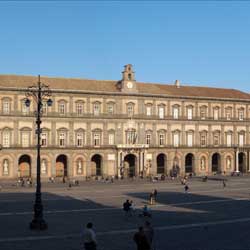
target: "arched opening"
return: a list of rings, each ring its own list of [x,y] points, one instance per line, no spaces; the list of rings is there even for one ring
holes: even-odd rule
[[[215,172],[220,173],[221,171],[221,162],[220,155],[218,153],[214,153],[212,157],[212,172]]]
[[[165,174],[167,170],[166,161],[167,163],[167,158],[165,154],[159,154],[157,157],[157,174]]]
[[[124,169],[124,177],[134,177],[136,173],[136,156],[132,154],[129,154],[125,156],[124,161],[125,164]]]
[[[185,160],[185,171],[186,173],[190,173],[194,172],[194,155],[190,153],[186,155]]]
[[[101,176],[102,176],[102,156],[98,154],[94,154],[96,155],[92,156],[91,160],[93,164],[92,167],[91,171],[92,175]]]
[[[18,163],[18,167],[19,177],[31,177],[31,157],[28,155],[22,155],[19,159]]]
[[[67,169],[67,156],[65,155],[59,155],[56,159],[56,177],[67,177],[68,174]]]
[[[246,172],[246,158],[245,153],[241,152],[238,154],[238,159],[239,171],[243,173]]]

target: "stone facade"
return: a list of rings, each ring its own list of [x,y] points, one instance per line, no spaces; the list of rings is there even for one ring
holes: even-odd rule
[[[229,174],[234,171],[249,172],[250,168],[249,146],[250,142],[249,130],[250,110],[250,95],[236,90],[182,86],[179,81],[172,85],[149,84],[136,82],[132,65],[126,65],[122,75],[122,81],[97,81],[74,79],[63,79],[42,78],[42,82],[49,84],[52,90],[53,107],[43,106],[42,128],[41,171],[43,179],[66,176],[75,179],[82,179],[93,176],[128,176],[195,173],[197,175],[208,175],[218,172]],[[0,142],[2,146],[0,153],[0,179],[6,179],[31,176],[36,177],[36,128],[34,112],[35,108],[34,101],[28,109],[24,104],[27,87],[36,83],[34,78],[22,76],[0,76]]]

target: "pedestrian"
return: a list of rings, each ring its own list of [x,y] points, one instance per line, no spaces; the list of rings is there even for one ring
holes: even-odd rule
[[[144,232],[143,227],[140,226],[138,232],[135,233],[133,239],[135,242],[137,246],[137,250],[150,250],[150,248],[151,248],[146,236]]]
[[[144,227],[143,227],[145,235],[150,246],[150,249],[152,249],[154,234],[154,230],[149,221],[145,221]]]
[[[97,250],[97,245],[96,234],[93,229],[93,225],[90,221],[88,224],[87,222],[86,228],[84,230],[83,234],[83,238],[84,246],[85,250]]]
[[[184,187],[185,193],[187,193],[189,189],[189,187],[187,183],[186,183]]]
[[[149,196],[149,204],[152,205],[153,205],[154,193],[154,191],[152,191]]]
[[[154,204],[156,202],[158,191],[157,193],[157,189],[155,189],[154,192]]]
[[[130,204],[129,200],[125,200],[127,201],[123,203],[123,209],[125,212],[125,216],[131,215],[131,202]]]
[[[130,204],[131,215],[135,215],[136,213],[136,209],[135,204],[131,199]]]
[[[142,207],[142,214],[138,216],[142,216],[151,218],[152,216],[151,212],[147,205],[144,205],[143,209]]]
[[[223,183],[223,188],[227,187],[226,186],[226,183],[224,179],[223,178],[222,185]]]

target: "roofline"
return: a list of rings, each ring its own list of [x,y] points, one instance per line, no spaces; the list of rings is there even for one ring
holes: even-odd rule
[[[139,96],[152,97],[171,98],[188,99],[207,100],[212,100],[227,101],[246,102],[250,102],[250,96],[249,94],[249,99],[243,99],[237,98],[239,99],[229,98],[210,97],[206,97],[186,96],[171,95],[163,94],[158,94],[138,93],[130,93],[118,92],[114,92],[104,91],[106,92],[100,91],[91,91],[77,90],[57,89],[52,89],[50,90],[54,93],[67,93],[88,94],[105,95],[109,95],[128,96]],[[4,91],[8,90],[9,91],[25,92],[29,89],[27,88],[26,88],[6,87],[0,87],[0,91]]]

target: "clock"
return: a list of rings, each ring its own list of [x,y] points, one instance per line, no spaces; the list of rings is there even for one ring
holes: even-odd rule
[[[127,86],[130,90],[133,86],[133,83],[131,82],[127,82]]]

